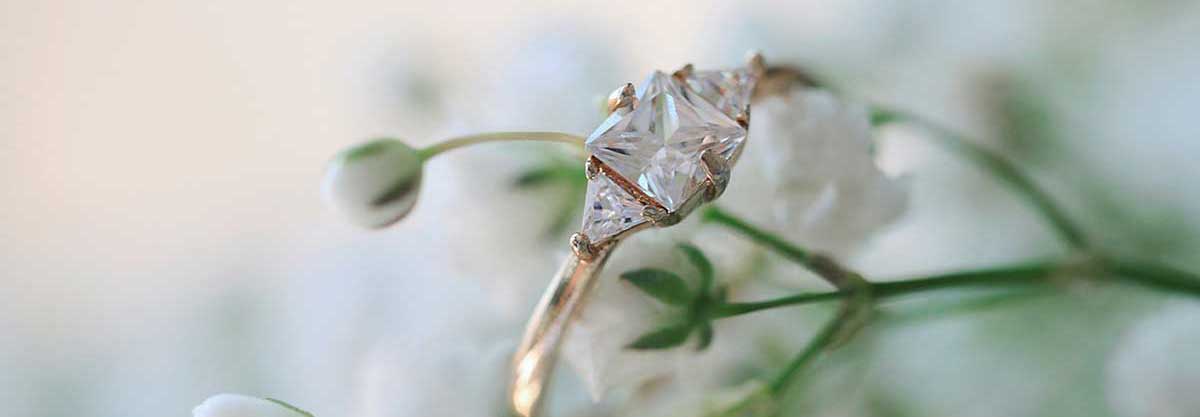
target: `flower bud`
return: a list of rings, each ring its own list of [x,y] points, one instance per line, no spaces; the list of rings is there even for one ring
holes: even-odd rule
[[[209,398],[192,410],[193,417],[312,417],[312,415],[291,405],[275,400],[264,399],[235,394],[219,394]]]
[[[408,214],[416,203],[422,179],[423,159],[417,150],[400,141],[392,139],[380,139],[352,147],[336,155],[327,167],[323,181],[322,192],[327,203],[355,224],[368,228],[381,228],[396,222]]]

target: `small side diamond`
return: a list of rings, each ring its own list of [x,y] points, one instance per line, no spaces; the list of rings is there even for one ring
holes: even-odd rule
[[[636,198],[618,186],[604,175],[598,175],[589,181],[583,218],[582,232],[593,243],[605,240],[646,221],[641,215],[643,206]]]
[[[688,87],[697,94],[711,103],[731,118],[735,118],[747,112],[752,94],[757,80],[748,68],[740,68],[733,70],[718,70],[694,71],[686,80]]]

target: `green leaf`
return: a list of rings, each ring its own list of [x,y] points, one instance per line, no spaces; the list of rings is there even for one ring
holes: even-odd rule
[[[894,113],[886,109],[872,108],[870,111],[870,122],[872,126],[881,126],[892,122],[898,119],[898,116]]]
[[[661,328],[644,334],[627,346],[628,349],[641,350],[648,350],[665,349],[678,346],[686,341],[691,331],[691,326],[687,324],[680,324]]]
[[[714,333],[711,323],[706,322],[701,324],[698,329],[699,335],[699,341],[697,347],[697,351],[702,351],[708,348],[712,341]]]
[[[684,243],[677,246],[685,254],[688,259],[697,269],[700,275],[700,293],[706,293],[711,286],[714,278],[714,270],[711,263],[701,250],[690,244]]]
[[[651,268],[646,268],[623,273],[620,278],[632,284],[652,297],[667,304],[676,305],[683,305],[688,303],[692,297],[692,295],[683,279],[669,271]]]
[[[522,189],[532,188],[551,183],[561,178],[561,168],[557,166],[544,166],[531,169],[522,173],[514,180],[513,185],[515,188]]]
[[[265,400],[275,403],[294,412],[301,414],[307,417],[313,417],[313,414],[306,411],[288,403],[277,399],[271,398],[265,398]]]
[[[529,189],[559,183],[581,186],[586,189],[587,181],[583,166],[577,159],[563,160],[553,156],[545,158],[549,160],[523,172],[514,179],[513,186],[519,189]]]

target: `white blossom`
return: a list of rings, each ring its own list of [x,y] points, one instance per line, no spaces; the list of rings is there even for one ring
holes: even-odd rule
[[[770,98],[754,105],[750,141],[744,156],[734,173],[728,196],[723,199],[723,205],[735,211],[770,223],[765,225],[804,247],[843,257],[849,256],[874,233],[900,216],[907,207],[907,187],[904,181],[889,177],[880,170],[874,159],[869,117],[864,106],[847,103],[824,90],[797,88],[788,95]]]
[[[1195,416],[1200,407],[1200,396],[1195,395],[1196,387],[1200,386],[1200,326],[1196,326],[1196,317],[1200,316],[1200,307],[1186,304],[1176,304],[1169,306],[1138,324],[1122,339],[1109,360],[1107,371],[1106,397],[1116,413],[1122,416],[1176,417]]]
[[[226,394],[212,396],[193,409],[193,417],[312,417],[309,414],[279,402],[238,394]]]
[[[362,417],[434,415],[438,416],[499,415],[505,410],[504,396],[508,370],[515,343],[511,340],[499,339],[490,343],[466,336],[459,339],[433,338],[437,341],[411,341],[397,340],[381,343],[367,355],[362,373]]]

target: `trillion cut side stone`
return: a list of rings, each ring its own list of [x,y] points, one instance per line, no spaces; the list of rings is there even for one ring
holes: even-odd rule
[[[675,211],[690,197],[700,191],[705,176],[700,157],[701,152],[710,149],[727,159],[735,154],[746,138],[747,131],[732,118],[707,101],[685,89],[671,77],[656,71],[638,90],[638,101],[633,111],[616,111],[587,138],[587,148],[597,158],[671,211]]]
[[[588,185],[582,229],[582,233],[588,237],[591,242],[599,242],[644,222],[642,215],[643,205],[633,196],[615,184],[612,180],[601,174],[590,180]]]
[[[740,115],[748,113],[750,101],[757,79],[747,67],[733,70],[720,70],[694,71],[687,79],[687,86],[727,115],[735,119]]]

